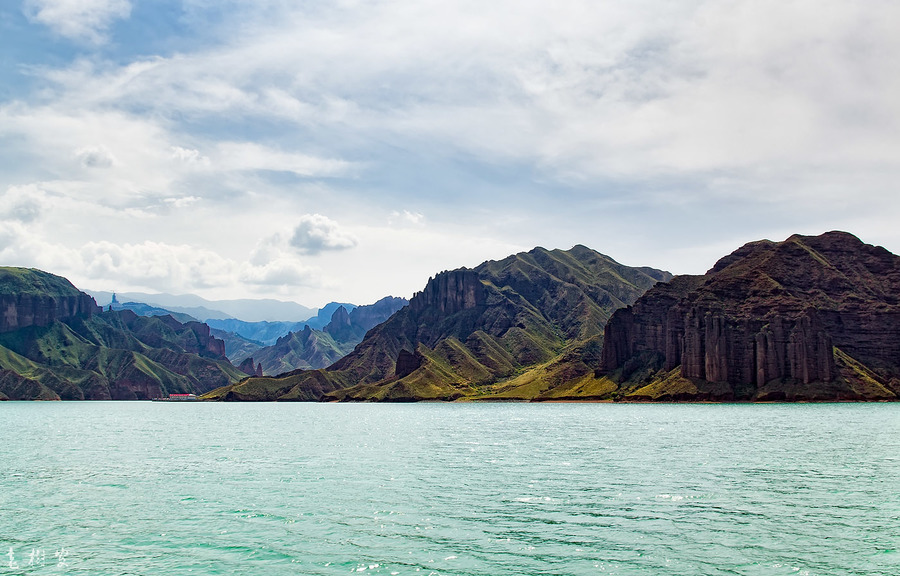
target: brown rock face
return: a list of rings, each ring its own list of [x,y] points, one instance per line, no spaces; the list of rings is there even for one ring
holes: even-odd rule
[[[435,310],[444,315],[448,315],[486,304],[486,295],[484,287],[475,270],[467,269],[461,269],[452,271],[444,272],[429,280],[423,292],[416,293],[410,302],[410,307],[415,314],[429,308]]]
[[[253,357],[248,357],[239,365],[238,369],[247,374],[258,377],[263,377],[263,368],[261,363],[254,364]]]
[[[195,353],[205,356],[223,359],[226,358],[224,340],[218,339],[211,335],[209,326],[205,323],[193,322],[184,323],[184,327],[190,329],[197,339],[197,348]]]
[[[255,375],[255,366],[254,362],[253,357],[248,357],[239,364],[238,369],[243,372],[250,375]]]
[[[402,378],[411,374],[422,365],[423,359],[421,355],[410,352],[404,349],[401,349],[396,362],[395,373],[396,378]]]
[[[79,293],[69,296],[42,296],[22,294],[6,294],[0,295],[0,332],[8,332],[32,326],[46,326],[57,320],[65,320],[76,317],[87,317],[100,310],[93,299],[85,293]]]
[[[835,347],[872,370],[879,380],[886,386],[900,374],[900,258],[879,247],[869,246],[847,233],[834,232],[815,237],[794,236],[779,244],[766,241],[748,244],[722,260],[704,276],[680,276],[667,285],[657,285],[630,307],[615,312],[605,329],[600,373],[612,373],[633,364],[635,357],[654,358],[666,372],[679,367],[683,378],[727,384],[735,390],[735,399],[752,399],[757,389],[775,381],[787,383],[831,383],[841,379],[835,358]]]

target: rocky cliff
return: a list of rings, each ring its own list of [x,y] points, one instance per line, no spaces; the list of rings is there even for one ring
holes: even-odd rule
[[[261,363],[254,363],[253,357],[247,357],[238,367],[238,369],[243,372],[252,376],[262,377],[264,375],[263,368]]]
[[[705,276],[683,276],[651,290],[631,307],[616,312],[605,328],[603,349],[598,373],[610,376],[619,385],[622,396],[642,399],[805,400],[894,398],[900,389],[900,258],[880,247],[871,246],[844,232],[830,232],[817,237],[793,236],[782,242],[761,241],[746,245],[718,262]]]
[[[57,320],[63,320],[79,317],[88,317],[100,310],[93,298],[75,288],[68,280],[39,270],[18,268],[0,267],[0,333],[8,332],[33,326],[46,326]]]
[[[416,314],[421,314],[427,311],[442,315],[449,315],[479,306],[484,306],[486,299],[486,290],[476,270],[460,269],[441,273],[434,278],[430,278],[424,290],[415,294],[410,303],[411,311]]]

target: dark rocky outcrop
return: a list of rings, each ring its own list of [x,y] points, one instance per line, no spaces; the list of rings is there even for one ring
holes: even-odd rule
[[[351,323],[350,315],[344,306],[340,306],[333,314],[330,322],[322,330],[327,333],[337,340],[341,340],[345,341],[353,338],[353,327]]]
[[[0,267],[0,333],[36,326],[46,326],[57,320],[65,320],[77,317],[89,317],[100,310],[93,298],[75,288],[68,280],[39,270],[18,268]]]
[[[680,276],[649,291],[631,307],[616,312],[606,326],[599,373],[611,375],[628,392],[640,396],[666,393],[668,387],[687,384],[671,374],[691,382],[702,400],[702,390],[716,384],[724,399],[846,399],[893,398],[899,391],[896,384],[900,371],[900,259],[883,248],[867,245],[848,233],[832,232],[815,237],[793,236],[783,242],[760,241],[749,244],[722,259],[705,276]]]
[[[435,312],[442,315],[448,315],[485,305],[486,299],[486,290],[476,270],[460,269],[439,274],[434,278],[430,278],[424,290],[415,294],[410,303],[411,311],[417,315],[427,311]]]
[[[252,376],[263,377],[263,369],[261,363],[254,363],[253,357],[248,357],[239,365],[238,369],[243,372]]]
[[[411,374],[421,366],[423,362],[423,357],[419,354],[413,353],[403,349],[401,349],[398,355],[395,366],[395,376],[398,378],[403,378]]]

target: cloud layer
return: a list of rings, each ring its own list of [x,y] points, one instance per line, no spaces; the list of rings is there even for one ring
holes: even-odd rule
[[[372,300],[383,290],[409,295],[438,269],[502,256],[506,250],[586,244],[627,263],[652,265],[678,272],[699,272],[745,241],[843,228],[900,252],[900,235],[889,216],[900,210],[900,38],[894,29],[900,10],[896,2],[701,0],[670,2],[573,0],[548,9],[545,2],[502,0],[490,3],[395,0],[317,4],[233,0],[223,4],[195,0],[159,7],[119,0],[28,0],[21,5],[27,30],[53,30],[62,45],[90,46],[64,57],[36,52],[19,73],[34,87],[23,97],[0,99],[0,188],[10,200],[0,212],[5,238],[21,238],[3,253],[20,261],[54,261],[42,252],[75,245],[84,282],[113,282],[117,273],[147,289],[287,291],[294,285],[298,298]],[[140,44],[154,21],[179,31],[154,43]],[[389,265],[398,273],[380,283],[359,282]],[[132,258],[156,263],[129,270]],[[58,272],[78,272],[60,260]]]

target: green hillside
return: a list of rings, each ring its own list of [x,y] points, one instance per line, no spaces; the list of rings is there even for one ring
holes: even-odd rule
[[[0,327],[0,398],[19,400],[145,399],[181,392],[201,393],[236,381],[245,376],[227,361],[223,342],[210,336],[209,327],[198,322],[180,322],[170,316],[141,317],[128,310],[101,312],[91,297],[79,291],[65,279],[42,271],[16,268],[1,268],[0,273],[0,294],[6,313]]]
[[[0,295],[60,297],[78,297],[82,293],[66,279],[37,269],[10,267],[0,267]]]

